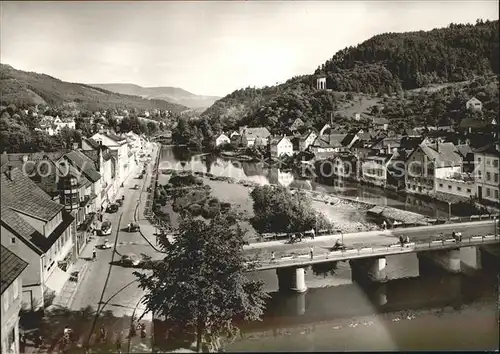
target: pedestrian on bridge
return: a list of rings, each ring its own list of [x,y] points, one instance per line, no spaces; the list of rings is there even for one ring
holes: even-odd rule
[[[275,253],[273,250],[271,253],[271,263],[275,262]]]
[[[314,254],[314,252],[313,247],[310,247],[310,258],[312,261]]]
[[[96,249],[94,245],[92,252],[92,258],[94,262],[96,259]]]

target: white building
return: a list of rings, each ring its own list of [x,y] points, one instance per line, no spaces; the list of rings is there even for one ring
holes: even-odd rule
[[[16,354],[20,353],[19,342],[19,314],[22,307],[22,274],[29,264],[2,245],[1,250],[0,264],[1,280],[1,343],[2,353],[11,353]]]
[[[446,199],[447,201],[464,200],[468,200],[476,195],[476,186],[473,178],[468,176],[464,174],[457,174],[444,178],[436,178],[436,194],[442,199]]]
[[[119,185],[124,182],[125,178],[132,172],[135,167],[135,159],[131,158],[133,154],[129,150],[128,144],[126,139],[124,138],[108,132],[109,133],[97,133],[90,138],[96,141],[100,142],[107,147],[112,151],[116,152],[116,155],[118,167],[116,175],[116,180]]]
[[[270,153],[272,157],[278,157],[286,155],[287,156],[292,156],[293,154],[293,145],[289,138],[284,135],[280,137],[274,137],[270,139],[269,145],[270,149]]]
[[[499,177],[500,144],[498,141],[497,143],[488,145],[478,149],[474,150],[475,178],[477,198],[484,199],[495,203],[499,203],[499,186],[500,182]]]
[[[215,140],[215,146],[218,146],[226,144],[230,144],[231,141],[229,137],[223,133],[222,133],[218,135]]]
[[[466,102],[466,106],[467,110],[476,111],[481,111],[482,109],[482,102],[476,98],[474,97],[471,98],[471,99]]]
[[[1,244],[30,264],[23,276],[23,301],[28,308],[36,310],[43,307],[46,296],[51,293],[59,293],[70,275],[63,270],[73,261],[74,218],[64,210],[64,206],[55,202],[41,189],[19,168],[9,168],[1,174]]]
[[[270,131],[266,127],[262,127],[252,128],[242,127],[240,132],[241,136],[241,143],[244,147],[257,146],[265,146],[268,144],[268,140],[271,135]]]

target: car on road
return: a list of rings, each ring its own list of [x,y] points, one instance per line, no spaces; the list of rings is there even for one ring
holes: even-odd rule
[[[121,199],[116,199],[115,204],[119,206],[119,207],[123,205],[123,200]]]
[[[140,263],[140,259],[136,254],[130,253],[128,254],[124,254],[121,258],[121,264],[125,266],[138,266]]]
[[[117,212],[119,208],[118,205],[117,205],[113,203],[114,204],[111,204],[106,208],[106,212],[109,213],[115,213]]]
[[[140,230],[140,226],[138,224],[134,223],[130,223],[128,226],[128,232],[136,232]]]
[[[143,179],[144,176],[142,174],[138,176],[138,179]]]
[[[112,247],[110,242],[106,239],[104,243],[101,246],[102,249],[110,249]]]
[[[110,235],[112,231],[112,225],[110,221],[104,221],[101,226],[101,229],[100,234],[103,235]]]

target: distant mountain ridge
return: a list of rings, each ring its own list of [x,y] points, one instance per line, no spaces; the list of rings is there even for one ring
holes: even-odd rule
[[[138,96],[121,94],[83,84],[66,82],[45,74],[18,70],[9,65],[0,64],[0,96],[2,105],[13,104],[23,106],[45,104],[56,107],[61,106],[70,106],[81,109],[85,109],[93,111],[105,109],[128,109],[133,108],[145,110],[155,109],[166,110],[178,113],[190,109],[186,106],[158,99],[146,99]]]
[[[197,95],[180,88],[174,87],[143,87],[138,85],[126,83],[111,83],[109,84],[88,84],[91,86],[122,94],[134,95],[149,99],[153,99],[164,100],[186,106],[193,109],[208,108],[221,97],[211,96]]]

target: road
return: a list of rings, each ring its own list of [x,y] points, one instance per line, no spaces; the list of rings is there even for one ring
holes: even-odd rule
[[[263,259],[270,259],[270,252],[275,252],[276,258],[289,256],[295,254],[307,254],[312,246],[315,255],[329,252],[326,248],[333,246],[336,240],[342,240],[346,246],[355,248],[385,246],[393,244],[398,240],[399,236],[409,237],[411,242],[419,243],[428,242],[439,238],[441,232],[445,237],[450,238],[453,231],[461,232],[464,239],[476,235],[494,235],[495,229],[493,220],[480,221],[456,224],[447,224],[381,231],[372,231],[347,234],[341,235],[341,234],[318,236],[313,240],[309,238],[299,243],[293,244],[286,244],[285,241],[273,241],[250,244],[244,247],[245,253],[249,256],[253,256],[257,255]]]
[[[135,220],[134,215],[141,193],[146,197],[142,187],[149,181],[149,177],[152,168],[148,165],[148,177],[143,179],[137,179],[142,169],[142,162],[124,183],[124,187],[120,190],[118,198],[124,195],[125,199],[122,207],[114,214],[105,213],[104,220],[109,220],[112,224],[112,234],[107,236],[98,236],[97,245],[102,244],[106,238],[114,247],[107,250],[97,249],[97,260],[90,264],[88,272],[79,287],[78,291],[70,305],[71,309],[78,310],[83,307],[90,306],[101,311],[112,311],[114,316],[119,317],[133,313],[143,295],[143,291],[137,287],[136,278],[133,274],[134,269],[112,264],[120,260],[121,256],[128,253],[139,255],[143,253],[150,255],[155,252],[138,231],[130,233],[126,231],[126,226]],[[146,154],[150,153],[153,157],[152,146],[148,144]],[[137,315],[142,315],[143,306],[138,306]],[[133,187],[136,183],[141,187],[137,191]]]

